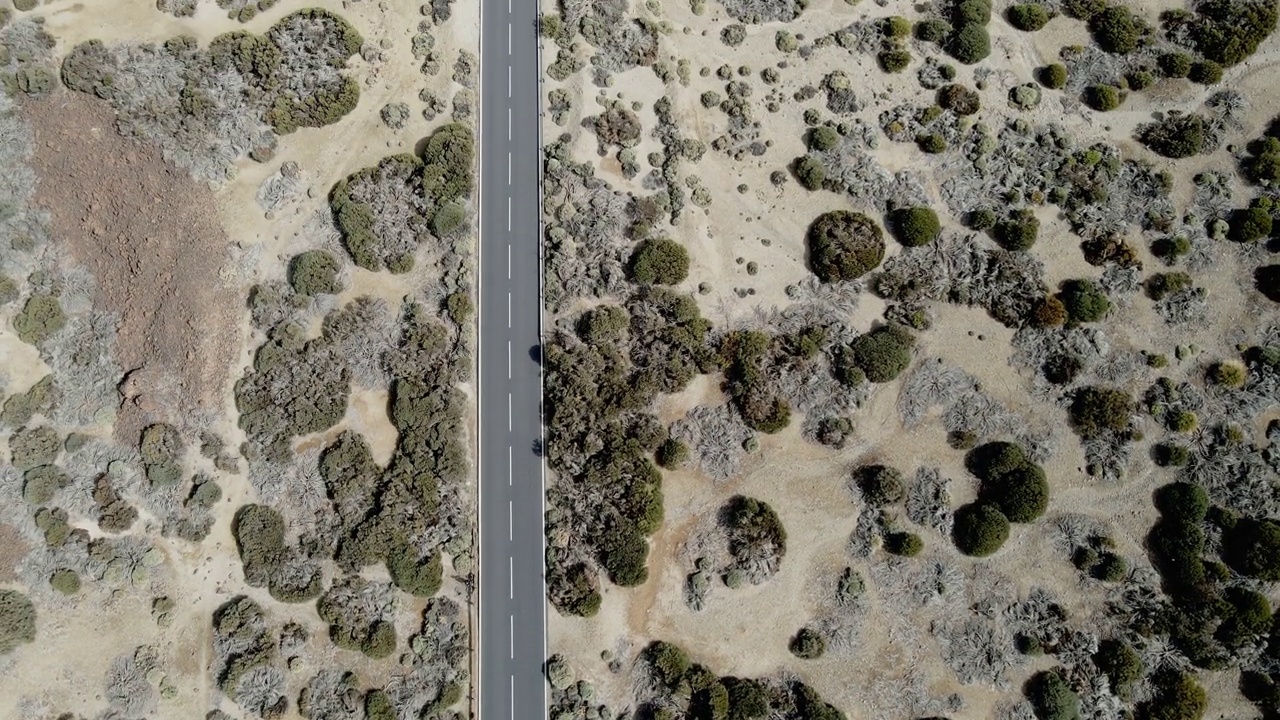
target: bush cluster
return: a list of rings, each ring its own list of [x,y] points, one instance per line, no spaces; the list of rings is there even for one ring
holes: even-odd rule
[[[304,342],[283,332],[257,349],[251,371],[236,383],[235,392],[240,428],[246,432],[251,453],[259,453],[268,459],[288,459],[291,455],[290,440],[294,437],[328,429],[338,422],[346,412],[350,383],[350,373],[335,349],[323,337]]]
[[[1072,279],[1063,282],[1057,297],[1063,304],[1069,321],[1074,324],[1089,323],[1101,320],[1111,308],[1110,300],[1100,286],[1094,281],[1087,279]]]
[[[1276,118],[1271,124],[1268,134],[1250,143],[1247,148],[1248,154],[1242,163],[1242,169],[1246,177],[1255,184],[1274,184],[1280,181],[1280,118]]]
[[[884,257],[885,245],[881,228],[870,218],[858,212],[839,210],[822,214],[812,222],[806,236],[810,266],[818,277],[825,282],[833,282],[856,279],[876,268]]]
[[[1148,148],[1160,155],[1169,158],[1178,159],[1190,157],[1200,153],[1204,147],[1206,126],[1203,118],[1195,114],[1168,115],[1160,122],[1148,124],[1139,128],[1138,139]]]
[[[1140,656],[1127,642],[1121,639],[1112,638],[1101,641],[1093,659],[1097,666],[1107,677],[1113,693],[1123,699],[1129,699],[1133,685],[1143,678],[1145,668]]]
[[[1224,538],[1224,558],[1231,567],[1243,575],[1271,582],[1280,581],[1280,522],[1267,518],[1260,519],[1242,518],[1229,531]]]
[[[1070,414],[1073,427],[1080,436],[1086,438],[1097,437],[1107,433],[1124,433],[1129,429],[1130,417],[1134,407],[1132,397],[1123,391],[1113,388],[1089,386],[1077,390],[1070,407]]]
[[[910,364],[915,337],[903,326],[891,323],[878,327],[856,338],[840,351],[835,358],[834,368],[838,378],[849,385],[857,385],[863,378],[876,383],[892,382]]]
[[[910,207],[899,209],[890,214],[889,223],[894,235],[902,245],[909,247],[917,247],[929,244],[937,238],[941,231],[941,227],[937,214],[931,209],[927,207]]]
[[[986,26],[990,19],[991,5],[989,0],[956,0],[953,6],[952,17],[952,33],[948,41],[948,52],[957,60],[967,65],[975,64],[990,55],[990,36]]]
[[[166,423],[156,423],[144,428],[140,436],[139,450],[146,476],[152,487],[175,485],[181,480],[184,445],[176,428]]]
[[[690,261],[688,253],[684,246],[668,238],[661,237],[644,240],[639,244],[631,257],[629,268],[632,279],[636,282],[644,284],[674,285],[680,283],[687,277]]]
[[[997,223],[993,229],[995,238],[1005,249],[1013,251],[1023,251],[1028,250],[1036,243],[1040,223],[1031,210],[1025,208],[1015,213],[1008,218]]]
[[[773,356],[781,351],[767,334],[756,331],[735,331],[727,334],[722,341],[719,350],[720,361],[725,373],[727,391],[733,399],[738,412],[749,427],[762,432],[775,433],[786,427],[790,420],[790,406],[767,381],[765,366],[771,362]]]
[[[370,603],[360,601],[361,596],[368,593],[372,583],[359,576],[353,576],[338,581],[318,599],[316,607],[320,618],[329,624],[330,638],[337,647],[361,652],[374,660],[390,656],[396,649],[397,638],[393,623],[377,614],[381,609]]]
[[[13,327],[19,339],[29,344],[36,345],[42,344],[65,326],[66,316],[57,298],[45,293],[36,293],[29,297],[21,310],[12,320]]]
[[[1143,720],[1200,720],[1203,716],[1208,704],[1206,693],[1191,674],[1180,672],[1166,672],[1159,675],[1153,683],[1155,687],[1152,698],[1139,706],[1139,717]]]
[[[1225,66],[1237,65],[1254,53],[1260,43],[1274,31],[1277,21],[1277,6],[1269,0],[1205,0],[1194,4],[1194,13],[1179,12],[1166,15],[1166,30],[1172,34],[1185,28],[1194,47],[1207,59]]]
[[[958,115],[965,116],[977,113],[980,108],[980,97],[977,92],[961,84],[953,83],[939,89],[937,96],[938,105],[953,112]]]
[[[769,504],[757,499],[738,495],[729,499],[721,509],[721,518],[729,537],[729,550],[736,567],[745,571],[761,563],[775,566],[786,555],[786,532],[781,520]]]
[[[250,504],[241,507],[234,516],[232,530],[237,543],[246,583],[252,587],[267,587],[273,597],[283,602],[305,602],[319,597],[322,587],[322,575],[318,567],[310,566],[307,572],[285,572],[286,566],[294,562],[294,553],[285,542],[285,522],[277,511],[265,505]]]
[[[1143,20],[1122,4],[1108,6],[1089,20],[1089,28],[1097,44],[1105,51],[1115,54],[1127,54],[1137,50],[1152,31]]]
[[[1042,516],[1048,506],[1049,486],[1043,469],[1029,459],[1019,445],[1006,442],[990,442],[973,448],[966,456],[966,467],[982,481],[979,499],[996,507],[1011,523],[1029,523]]]

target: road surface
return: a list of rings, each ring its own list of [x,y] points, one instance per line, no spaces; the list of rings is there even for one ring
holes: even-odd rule
[[[536,18],[538,0],[481,0],[479,339],[479,558],[479,710],[482,720],[544,720],[547,710],[541,666],[545,659],[543,484],[541,459],[532,449],[540,437],[541,372],[537,361],[541,326],[539,210],[539,89]]]

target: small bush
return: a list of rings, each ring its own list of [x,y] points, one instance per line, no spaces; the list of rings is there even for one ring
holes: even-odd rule
[[[948,145],[945,139],[941,134],[935,133],[920,134],[916,139],[917,146],[924,152],[930,154],[938,154],[947,150]]]
[[[990,21],[991,15],[991,0],[958,0],[953,7],[952,21],[956,26],[971,25],[985,26]]]
[[[1112,306],[1105,292],[1092,280],[1084,279],[1065,280],[1058,295],[1066,310],[1068,318],[1073,324],[1095,322],[1103,318]]]
[[[1080,697],[1072,690],[1060,672],[1056,670],[1042,671],[1032,676],[1025,686],[1025,693],[1035,711],[1036,717],[1040,720],[1081,720]]]
[[[869,332],[854,339],[847,348],[837,359],[837,364],[849,363],[861,370],[866,379],[875,383],[892,382],[910,363],[914,338],[906,328],[893,324],[887,324],[876,328]]]
[[[74,595],[78,593],[81,587],[81,583],[79,575],[73,570],[67,569],[60,569],[55,571],[50,577],[50,586],[56,591],[65,595]]]
[[[811,267],[816,275],[825,282],[833,282],[856,279],[876,268],[883,258],[885,246],[881,229],[872,219],[860,213],[838,210],[823,214],[814,220],[807,232],[807,242]]]
[[[340,269],[337,259],[325,250],[311,250],[300,254],[291,259],[289,266],[289,283],[299,295],[336,294],[342,291],[342,286],[337,277]]]
[[[1137,49],[1149,31],[1143,20],[1122,5],[1111,5],[1092,17],[1089,23],[1094,39],[1103,50],[1115,54],[1128,54]]]
[[[1067,84],[1068,74],[1065,65],[1058,63],[1053,63],[1040,68],[1038,72],[1038,78],[1040,83],[1047,88],[1052,89],[1061,89]]]
[[[23,476],[23,498],[32,505],[41,506],[49,504],[53,499],[59,490],[67,487],[70,483],[70,478],[65,472],[53,465],[42,465],[27,470]]]
[[[1206,380],[1215,385],[1236,388],[1243,387],[1247,379],[1247,371],[1242,364],[1232,361],[1213,363],[1206,373]]]
[[[870,465],[858,469],[855,473],[856,482],[864,500],[869,504],[876,507],[882,507],[896,504],[901,502],[905,496],[906,489],[900,473],[895,469],[882,465]]]
[[[1160,443],[1153,447],[1153,458],[1157,465],[1164,467],[1179,467],[1184,465],[1190,460],[1190,452],[1186,447],[1172,443]]]
[[[908,532],[897,532],[886,535],[884,542],[884,546],[887,552],[902,557],[915,557],[923,551],[924,542],[918,535]]]
[[[915,25],[914,32],[916,39],[925,42],[937,44],[941,44],[945,42],[948,37],[952,32],[952,28],[950,24],[944,20],[934,18],[921,21]]]
[[[1181,524],[1197,524],[1204,520],[1209,510],[1209,500],[1205,491],[1201,486],[1180,481],[1165,485],[1157,489],[1154,495],[1154,505],[1164,517]]]
[[[1197,62],[1192,64],[1187,76],[1193,82],[1204,85],[1212,85],[1221,82],[1223,75],[1223,70],[1222,66],[1215,62],[1208,60]]]
[[[952,37],[948,50],[952,57],[964,64],[971,65],[981,61],[990,55],[990,37],[985,25],[971,23],[959,27]]]
[[[980,110],[980,97],[977,92],[957,83],[953,83],[943,87],[938,91],[937,100],[939,106],[950,110],[956,114],[962,116],[972,115]]]
[[[1089,107],[1101,112],[1111,111],[1119,107],[1123,100],[1122,91],[1111,85],[1094,84],[1084,89],[1083,100]]]
[[[1259,292],[1272,301],[1280,304],[1280,264],[1272,264],[1259,267],[1254,272],[1254,279],[1255,287]]]
[[[894,39],[901,39],[910,36],[912,24],[907,18],[900,16],[892,16],[885,18],[882,22],[882,31],[886,37]]]
[[[808,143],[811,148],[815,150],[822,151],[830,150],[838,145],[840,140],[839,134],[833,126],[829,125],[822,125],[814,128],[809,132],[808,139]]]
[[[1093,568],[1092,574],[1097,579],[1106,582],[1120,582],[1128,572],[1128,565],[1124,559],[1113,553],[1104,553]]]
[[[1048,296],[1037,301],[1032,307],[1028,320],[1031,325],[1037,327],[1055,327],[1063,325],[1068,320],[1068,315],[1062,300],[1054,296]]]
[[[1028,250],[1035,244],[1040,224],[1038,220],[1030,210],[1022,210],[1011,217],[998,223],[994,229],[994,234],[997,241],[1004,248],[1011,251],[1023,251]]]
[[[1186,158],[1198,154],[1203,150],[1205,134],[1205,122],[1198,114],[1169,116],[1160,122],[1147,125],[1139,130],[1138,138],[1147,147],[1161,156],[1176,159]]]
[[[906,69],[911,61],[912,57],[909,51],[900,48],[884,49],[876,56],[881,69],[888,73],[897,73]]]
[[[956,511],[952,535],[957,548],[964,554],[975,557],[986,557],[1000,549],[1009,536],[1010,528],[1008,519],[996,508],[988,504],[978,502],[963,506]]]
[[[1245,209],[1236,211],[1231,215],[1229,236],[1236,242],[1255,242],[1269,236],[1275,227],[1270,213],[1265,209],[1255,204]]]
[[[52,428],[45,425],[30,428],[24,427],[15,431],[9,438],[9,446],[11,462],[15,469],[24,470],[47,464],[53,463],[57,457],[62,443],[59,434]]]
[[[638,283],[649,284],[673,285],[681,282],[687,277],[690,259],[687,250],[680,244],[667,238],[654,238],[642,241],[631,257],[630,268],[632,279]]]
[[[1013,523],[1029,523],[1040,517],[1046,510],[1049,498],[1049,486],[1044,472],[1039,466],[1028,462],[983,484],[981,496],[984,502],[988,502],[996,507]]]
[[[817,632],[807,627],[799,630],[789,643],[789,651],[798,658],[807,659],[818,659],[825,653],[826,645],[824,638]]]
[[[1108,432],[1119,433],[1128,430],[1133,404],[1131,397],[1123,391],[1102,387],[1085,387],[1076,393],[1070,408],[1070,414],[1074,429],[1082,437],[1089,438],[1096,437]]]
[[[1167,78],[1187,78],[1192,68],[1193,60],[1189,54],[1183,52],[1175,51],[1161,54],[1157,59],[1157,67],[1163,76]]]
[[[684,465],[689,455],[688,447],[681,441],[673,438],[668,438],[659,447],[656,453],[657,463],[662,467],[669,470],[674,470]]]
[[[649,670],[655,680],[669,689],[676,689],[691,667],[691,663],[686,653],[679,646],[663,641],[653,641],[642,650],[639,658]]]
[[[1124,77],[1127,87],[1132,90],[1139,91],[1146,89],[1153,85],[1155,81],[1155,76],[1150,71],[1143,69],[1128,72]]]
[[[33,642],[36,637],[36,611],[34,606],[26,596],[14,590],[0,589],[0,655],[8,654],[22,644]]]
[[[895,210],[890,217],[890,225],[895,236],[902,245],[909,247],[917,247],[925,245],[936,239],[941,231],[940,223],[937,214],[931,209],[927,207],[912,207]]]
[[[1045,26],[1050,19],[1050,13],[1042,6],[1035,3],[1020,3],[1010,7],[1007,11],[1006,16],[1010,24],[1020,30],[1029,32],[1037,31]]]
[[[1186,272],[1172,272],[1170,273],[1158,273],[1151,276],[1145,283],[1146,292],[1151,299],[1158,301],[1170,295],[1192,286],[1192,280]]]
[[[793,171],[802,186],[811,191],[821,189],[826,179],[826,170],[821,160],[811,155],[807,155],[798,159],[793,166]]]
[[[50,294],[37,293],[28,298],[21,311],[12,319],[13,327],[19,339],[29,344],[38,345],[46,341],[66,325],[66,317],[58,300]]]
[[[1091,20],[1106,8],[1106,0],[1063,0],[1062,5],[1063,12],[1069,17],[1087,22]]]
[[[1138,653],[1125,641],[1118,639],[1102,640],[1094,656],[1094,660],[1099,669],[1108,677],[1113,692],[1122,699],[1127,699],[1134,684],[1143,678],[1144,665]]]

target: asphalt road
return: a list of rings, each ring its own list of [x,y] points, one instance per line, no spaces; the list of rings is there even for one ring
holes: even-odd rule
[[[542,668],[545,657],[543,487],[542,460],[532,449],[540,437],[541,370],[537,360],[541,326],[539,208],[539,75],[536,21],[537,0],[481,0],[479,339],[479,555],[479,711],[483,720],[542,720],[547,714]]]

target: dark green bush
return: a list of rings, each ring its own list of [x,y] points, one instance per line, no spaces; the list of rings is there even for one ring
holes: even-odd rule
[[[1254,272],[1255,288],[1273,302],[1280,303],[1280,264],[1273,264],[1258,267]]]
[[[914,32],[916,39],[925,42],[937,44],[942,44],[952,32],[952,28],[950,24],[944,20],[934,18],[920,21],[915,25]]]
[[[78,593],[81,587],[81,583],[79,575],[73,570],[65,569],[55,570],[49,578],[50,585],[54,590],[65,595],[74,595]]]
[[[808,230],[806,237],[811,268],[822,281],[829,282],[857,279],[876,268],[883,258],[885,247],[881,229],[872,219],[860,213],[838,210],[823,214],[814,220]]]
[[[1126,641],[1118,639],[1108,639],[1101,642],[1097,651],[1094,655],[1094,660],[1099,669],[1107,676],[1112,690],[1120,698],[1127,699],[1134,684],[1142,679],[1145,668],[1140,656]]]
[[[802,186],[811,191],[821,189],[826,178],[825,167],[820,159],[811,155],[806,155],[796,160],[793,167],[793,171]]]
[[[946,140],[941,134],[935,133],[927,133],[917,136],[916,141],[918,147],[924,152],[930,154],[937,154],[946,151],[948,147]]]
[[[1106,0],[1063,0],[1062,5],[1063,12],[1070,17],[1087,22],[1091,20],[1106,8]]]
[[[398,716],[395,706],[383,690],[375,688],[368,691],[364,699],[365,720],[397,720]]]
[[[983,483],[981,495],[982,500],[995,506],[1013,523],[1029,523],[1042,516],[1048,506],[1049,488],[1046,476],[1040,467],[1029,462]]]
[[[910,52],[901,48],[892,48],[880,51],[877,56],[878,63],[883,70],[888,73],[897,73],[906,69],[912,58]]]
[[[325,250],[310,250],[295,256],[290,260],[288,278],[290,284],[299,295],[336,294],[342,292],[342,285],[338,278],[340,267],[336,258]]]
[[[1163,76],[1167,78],[1186,78],[1192,69],[1193,59],[1189,54],[1177,51],[1162,53],[1157,59],[1157,66]]]
[[[1177,159],[1190,157],[1200,153],[1204,148],[1205,126],[1203,118],[1196,114],[1169,115],[1162,121],[1145,125],[1139,129],[1138,138],[1144,145],[1161,156]]]
[[[1008,8],[1006,16],[1010,24],[1020,30],[1028,32],[1037,31],[1045,26],[1050,19],[1050,14],[1044,7],[1036,3],[1027,2],[1013,5]]]
[[[653,641],[640,653],[640,659],[648,668],[654,679],[667,688],[673,690],[679,687],[681,681],[690,670],[691,663],[686,653],[678,646],[672,643],[661,641]]]
[[[1277,6],[1270,0],[1206,0],[1195,5],[1195,15],[1185,15],[1176,25],[1185,22],[1189,27],[1189,36],[1197,50],[1207,58],[1222,65],[1229,66],[1238,64],[1253,54],[1260,43],[1274,31],[1277,23]]]
[[[36,293],[29,297],[21,310],[12,320],[13,327],[19,339],[29,344],[38,345],[46,341],[66,325],[66,317],[56,297],[42,293]]]
[[[973,23],[958,26],[949,43],[948,51],[953,57],[962,63],[972,65],[984,59],[990,55],[990,36],[985,26]]]
[[[1273,220],[1269,212],[1256,204],[1233,213],[1230,219],[1230,238],[1238,242],[1255,242],[1270,235],[1274,227]]]
[[[984,26],[990,21],[992,8],[990,0],[959,0],[953,5],[952,21],[957,27],[970,24]]]
[[[966,469],[983,481],[991,481],[1017,469],[1027,466],[1031,462],[1020,445],[1002,441],[993,441],[975,447],[966,454],[965,461]]]
[[[808,141],[809,147],[815,150],[822,151],[830,150],[840,143],[840,135],[832,125],[820,125],[812,129],[808,135]]]
[[[1267,136],[1249,144],[1248,149],[1249,155],[1242,163],[1242,169],[1246,177],[1254,184],[1277,183],[1280,179],[1280,138]],[[1273,121],[1273,127],[1280,127],[1280,121]]]
[[[1095,322],[1103,318],[1110,309],[1111,304],[1106,294],[1094,281],[1087,279],[1071,279],[1063,282],[1058,296],[1066,310],[1068,319],[1075,324]]]
[[[21,427],[9,437],[10,461],[14,468],[24,470],[51,463],[55,461],[61,449],[62,441],[56,430],[48,426]]]
[[[1008,538],[1010,530],[1008,518],[992,505],[979,502],[963,506],[956,511],[952,534],[956,546],[964,554],[975,557],[984,557],[996,553]]]
[[[998,222],[994,229],[995,238],[1005,249],[1013,251],[1023,251],[1028,250],[1036,243],[1040,222],[1030,210],[1022,210],[1005,220]]]
[[[826,646],[825,639],[817,632],[807,627],[799,630],[789,643],[789,651],[797,657],[804,659],[818,659],[825,653]]]
[[[896,469],[881,465],[869,465],[857,469],[854,474],[856,483],[865,501],[869,504],[876,507],[882,507],[899,503],[905,498],[906,488],[901,475]]]
[[[1085,88],[1083,95],[1084,102],[1096,111],[1105,112],[1116,109],[1123,101],[1123,95],[1119,89],[1111,85],[1094,84]]]
[[[1124,579],[1129,570],[1127,562],[1121,557],[1113,553],[1103,553],[1098,562],[1093,568],[1092,574],[1096,579],[1108,582],[1118,582]]]
[[[1184,465],[1190,460],[1190,454],[1188,448],[1172,443],[1160,443],[1153,447],[1153,456],[1156,463],[1163,467],[1179,467]]]
[[[1266,596],[1256,591],[1243,587],[1227,587],[1223,597],[1229,608],[1214,633],[1215,638],[1229,648],[1237,648],[1248,643],[1257,637],[1270,634],[1273,622],[1271,606]]]
[[[1132,398],[1125,392],[1111,388],[1090,386],[1082,388],[1077,392],[1070,407],[1070,413],[1073,427],[1080,436],[1086,438],[1096,437],[1108,432],[1119,433],[1128,430],[1133,404]]]
[[[424,558],[419,557],[418,552],[404,543],[397,543],[387,555],[385,563],[392,581],[401,590],[418,597],[430,597],[435,595],[441,587],[443,575],[443,567],[440,551],[433,551]]]
[[[1208,703],[1206,693],[1191,674],[1177,672],[1163,674],[1156,678],[1153,697],[1139,706],[1138,717],[1142,720],[1201,720]]]
[[[251,504],[240,507],[233,519],[232,531],[237,543],[246,583],[252,587],[262,587],[267,585],[276,569],[284,560],[287,551],[284,540],[285,527],[283,519],[279,513],[266,505]]]
[[[1138,69],[1125,74],[1125,83],[1130,90],[1140,91],[1149,88],[1154,84],[1156,79],[1153,73],[1144,69]]]
[[[877,383],[892,382],[910,363],[914,337],[903,325],[887,324],[878,327],[854,339],[845,350],[840,353],[836,360],[837,365],[850,364],[860,370],[867,380]],[[847,371],[837,371],[843,375],[850,375]]]
[[[1271,582],[1280,581],[1280,522],[1270,519],[1243,518],[1224,535],[1224,560],[1234,569],[1243,575]]]
[[[1040,83],[1050,89],[1061,89],[1066,85],[1068,78],[1066,67],[1060,63],[1053,63],[1040,68],[1038,75]]]
[[[1034,709],[1036,716],[1039,720],[1081,720],[1080,697],[1075,693],[1059,671],[1055,669],[1036,673],[1031,677],[1024,688],[1026,696]]]
[[[1223,75],[1223,67],[1217,63],[1209,60],[1193,63],[1187,76],[1191,81],[1203,85],[1212,85],[1221,82]]]
[[[1154,300],[1161,300],[1169,295],[1191,287],[1192,283],[1191,277],[1186,272],[1172,272],[1168,273],[1157,273],[1148,278],[1145,284],[1147,295]]]
[[[884,540],[884,546],[887,552],[904,557],[914,557],[923,551],[924,544],[922,539],[916,534],[908,532],[894,532],[887,535]]]
[[[8,654],[23,644],[33,642],[36,637],[36,611],[34,606],[26,596],[14,590],[0,589],[0,655]]]
[[[911,207],[897,210],[890,214],[890,225],[893,233],[900,243],[909,247],[917,247],[925,245],[936,239],[942,230],[937,214],[931,209],[927,207]]]
[[[739,567],[758,560],[767,555],[780,559],[785,556],[787,535],[783,523],[770,505],[763,500],[737,495],[728,500],[721,510],[721,520],[729,536],[729,550]]]
[[[687,462],[689,454],[688,448],[682,441],[669,437],[658,449],[656,453],[657,463],[662,467],[671,470],[677,469]]]
[[[1150,31],[1143,20],[1123,5],[1111,5],[1092,17],[1089,22],[1090,30],[1099,47],[1108,52],[1115,54],[1127,54],[1136,50]]]
[[[690,259],[687,251],[681,244],[664,237],[645,240],[640,243],[631,257],[630,268],[632,278],[636,283],[651,284],[673,285],[683,281],[687,277]]]

